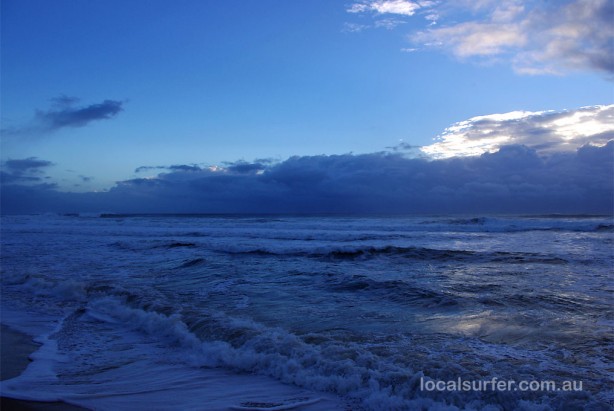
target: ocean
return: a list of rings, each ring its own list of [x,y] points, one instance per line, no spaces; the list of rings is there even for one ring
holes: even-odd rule
[[[41,401],[61,401],[96,410],[461,410],[610,410],[613,404],[613,313],[614,223],[611,217],[579,216],[371,216],[95,215],[2,216],[1,225],[1,323],[33,336],[40,346],[22,375],[0,383],[2,396]]]

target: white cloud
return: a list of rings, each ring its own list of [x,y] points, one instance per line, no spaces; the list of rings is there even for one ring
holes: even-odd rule
[[[351,13],[374,12],[381,14],[392,14],[408,16],[414,15],[417,10],[424,6],[429,6],[432,2],[417,2],[405,0],[371,0],[366,2],[356,3],[353,4],[346,10]]]
[[[386,18],[388,19],[383,19],[375,21],[375,27],[378,28],[384,28],[388,30],[391,30],[402,24],[405,24],[406,22],[402,20],[396,19]]]
[[[473,22],[468,22],[449,27],[445,27],[440,29],[432,29],[426,32],[420,32],[414,36],[414,41],[428,47],[441,47],[450,48],[455,55],[459,57],[488,56],[501,53],[509,48],[523,46],[527,41],[526,35],[520,26],[512,24],[479,23]]]
[[[555,6],[540,2],[513,0],[494,2],[486,0],[470,4],[463,1],[456,2],[456,8],[449,6],[447,10],[448,16],[454,12],[470,10],[469,19],[415,33],[410,36],[412,42],[422,45],[447,50],[459,57],[465,58],[476,57],[497,57],[508,55],[516,72],[523,74],[560,74],[566,71],[590,69],[610,73],[614,72],[614,54],[611,47],[614,36],[614,26],[611,19],[614,14],[614,3],[610,0],[569,0]]]
[[[358,33],[370,27],[367,25],[346,22],[343,26],[342,31],[348,33]]]
[[[556,152],[571,152],[586,144],[602,146],[614,137],[614,105],[600,105],[565,111],[544,111],[536,112],[522,111],[474,117],[468,120],[456,123],[449,127],[438,137],[439,141],[420,150],[434,158],[446,158],[458,156],[471,156],[499,150],[502,146],[514,144],[525,145],[542,154],[548,154]]]
[[[592,70],[614,74],[614,54],[611,49],[614,39],[614,2],[610,0],[562,0],[558,2],[547,2],[531,0],[450,0],[445,2],[398,0],[363,0],[351,4],[347,9],[348,13],[359,14],[369,13],[375,18],[384,15],[408,17],[420,14],[423,18],[424,29],[409,33],[408,37],[415,47],[429,48],[443,50],[463,59],[475,59],[491,61],[508,61],[517,73],[530,75],[543,74],[563,74],[569,71]],[[378,20],[371,26],[393,28],[398,25],[398,20]]]
[[[512,21],[523,13],[525,9],[524,5],[517,1],[511,2],[501,2],[494,10],[492,14],[492,20],[496,22],[501,22],[503,23]]]
[[[440,18],[439,14],[433,12],[426,15],[425,14],[425,19],[428,21],[430,21],[430,25],[434,25],[437,24],[437,23]]]

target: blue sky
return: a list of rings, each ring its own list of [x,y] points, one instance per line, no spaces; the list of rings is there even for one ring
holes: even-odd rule
[[[391,0],[340,1],[227,0],[223,1],[93,0],[2,0],[2,160],[5,172],[26,185],[44,184],[55,191],[105,191],[116,187],[116,183],[142,177],[155,178],[161,169],[135,172],[136,168],[187,165],[226,167],[236,161],[279,163],[293,156],[367,154],[400,149],[399,143],[426,147],[446,135],[465,143],[453,132],[460,121],[478,128],[485,120],[509,121],[492,115],[523,111],[527,130],[547,113],[566,115],[569,121],[580,107],[612,105],[612,0],[524,1],[425,1]],[[586,115],[582,126],[565,134],[573,150],[588,142],[603,146],[612,136],[610,108],[597,118],[597,110]],[[47,161],[46,165],[17,171],[9,167],[11,160]],[[502,137],[503,142],[540,146],[544,132],[514,141]],[[453,151],[465,155],[497,150],[498,146],[491,144],[470,152]],[[509,122],[497,130],[508,130]]]

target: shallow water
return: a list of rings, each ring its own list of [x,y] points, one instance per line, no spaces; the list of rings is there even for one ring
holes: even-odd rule
[[[304,402],[304,409],[562,409],[608,409],[612,402],[612,287],[614,227],[611,217],[383,217],[81,216],[7,216],[2,218],[2,322],[38,337],[43,346],[24,375],[1,384],[2,395],[46,401],[59,400],[99,409],[173,409],[284,408]],[[420,381],[487,380],[495,378],[508,381],[582,381],[582,391],[425,391]]]

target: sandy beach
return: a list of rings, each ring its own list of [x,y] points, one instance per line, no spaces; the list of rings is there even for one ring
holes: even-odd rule
[[[31,337],[6,326],[2,324],[0,334],[0,381],[7,380],[19,376],[28,365],[30,361],[28,356],[38,349],[38,344],[34,343]],[[6,397],[0,397],[0,408],[4,411],[77,411],[86,409],[61,402],[54,402],[50,403],[18,400]]]

